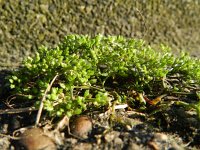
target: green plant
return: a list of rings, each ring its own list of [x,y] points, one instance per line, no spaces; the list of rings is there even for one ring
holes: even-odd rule
[[[131,97],[128,93],[133,90],[140,92],[143,92],[156,94],[154,91],[154,87],[159,90],[170,91],[181,91],[189,84],[200,84],[200,60],[189,57],[187,54],[183,53],[180,57],[176,57],[170,52],[171,50],[167,47],[162,45],[160,52],[156,51],[149,46],[145,45],[144,41],[141,40],[125,38],[121,36],[107,36],[107,37],[99,35],[92,38],[88,36],[80,35],[69,35],[65,37],[64,41],[55,48],[49,49],[45,47],[41,47],[37,52],[35,57],[25,59],[22,67],[15,71],[12,76],[9,77],[9,85],[14,94],[22,95],[26,99],[34,99],[36,107],[38,107],[40,100],[44,95],[44,93],[50,81],[58,74],[58,77],[53,84],[53,85],[44,102],[44,109],[48,111],[50,115],[59,116],[66,114],[70,116],[75,114],[79,114],[85,110],[93,108],[107,105],[113,100],[117,100],[120,102],[124,102],[129,99],[131,99]],[[178,83],[171,80],[174,76],[180,76],[181,78],[180,82]]]

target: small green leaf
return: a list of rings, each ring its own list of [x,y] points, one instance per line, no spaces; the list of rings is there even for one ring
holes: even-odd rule
[[[10,86],[11,89],[14,89],[15,87],[14,83],[13,85],[12,83]]]

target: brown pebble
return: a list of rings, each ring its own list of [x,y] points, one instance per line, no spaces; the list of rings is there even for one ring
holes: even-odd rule
[[[110,131],[112,132],[107,132],[109,133],[105,134],[104,138],[107,143],[109,143],[113,141],[115,139],[119,137],[120,133],[121,132],[115,131]]]
[[[43,130],[39,128],[30,128],[32,129],[28,129],[23,133],[22,133],[20,137],[21,139],[19,141],[22,146],[26,148],[24,149],[31,150],[39,150],[43,149],[48,150],[56,150],[56,146],[52,139],[44,134]]]
[[[70,132],[74,135],[79,137],[82,138],[86,139],[88,137],[88,133],[91,132],[92,128],[92,122],[90,118],[86,116],[81,116],[74,118],[70,118]]]
[[[91,150],[92,148],[92,144],[88,143],[82,143],[75,145],[76,146],[72,149],[75,150]]]
[[[168,138],[166,134],[162,133],[155,133],[154,136],[154,140],[153,138],[154,141],[167,142],[168,140]]]
[[[135,143],[129,143],[128,148],[127,146],[127,150],[140,150],[141,149],[140,146]]]
[[[150,141],[146,144],[153,150],[159,150],[159,146],[157,145],[158,144],[152,141]]]

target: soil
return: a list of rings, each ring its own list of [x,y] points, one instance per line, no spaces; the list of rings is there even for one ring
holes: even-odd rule
[[[71,134],[70,129],[68,129],[68,124],[78,123],[77,122],[79,116],[75,116],[69,120],[67,119],[61,126],[59,130],[56,127],[60,126],[61,118],[49,118],[44,111],[38,128],[40,128],[49,133],[45,134],[45,138],[51,138],[43,142],[51,141],[52,147],[41,148],[46,150],[61,149],[61,150],[68,149],[94,150],[98,149],[109,150],[115,149],[132,150],[158,150],[162,149],[179,150],[185,150],[200,149],[200,123],[197,118],[196,113],[190,110],[186,111],[183,107],[172,105],[169,107],[158,108],[155,106],[150,108],[145,112],[139,112],[135,109],[124,107],[114,110],[109,107],[102,108],[98,110],[85,112],[81,115],[86,118],[86,122],[83,121],[81,125],[77,125],[82,129],[73,132],[77,134]],[[36,118],[37,114],[37,110],[17,109],[8,108],[6,101],[6,88],[1,96],[0,109],[0,149],[5,150],[11,149],[14,150],[25,149],[21,143],[28,143],[26,140],[21,142],[22,136],[24,131],[29,130],[29,128],[34,128]],[[38,143],[42,138],[33,137],[37,136],[37,132],[33,132],[28,141],[36,140],[35,143]],[[10,108],[13,105],[18,106],[17,102],[10,102],[9,104]],[[81,136],[83,129],[86,136]],[[156,113],[151,110],[159,110]],[[6,73],[1,75],[4,78]],[[5,84],[1,80],[1,85]],[[27,149],[31,149],[30,145]],[[162,104],[165,105],[165,100]],[[21,108],[20,104],[18,107]]]
[[[139,113],[133,110],[129,111],[125,109],[116,110],[114,113],[109,113],[109,111],[102,112],[104,111],[89,112],[84,114],[92,119],[93,126],[91,131],[86,138],[77,137],[68,134],[66,128],[61,131],[56,131],[59,136],[55,136],[55,129],[56,121],[50,122],[44,115],[43,118],[42,123],[40,128],[47,129],[47,127],[52,136],[50,137],[55,141],[57,149],[79,149],[83,150],[94,149],[129,149],[127,150],[151,149],[155,150],[164,149],[178,150],[185,149],[200,149],[199,141],[199,137],[200,133],[197,128],[199,124],[195,118],[194,114],[183,114],[184,111],[180,108],[172,108],[168,110],[167,109],[166,114],[157,114],[157,119],[149,116],[142,113]],[[18,139],[16,140],[11,138],[5,135],[13,135],[13,132],[17,133],[17,129],[19,131],[23,129],[29,128],[34,125],[34,121],[36,117],[36,112],[32,112],[30,113],[26,112],[24,113],[8,115],[1,115],[1,132],[0,149],[4,150],[9,149],[23,149]],[[182,115],[190,115],[187,119]],[[40,138],[38,139],[37,143],[42,139]],[[34,135],[38,133],[35,131]]]

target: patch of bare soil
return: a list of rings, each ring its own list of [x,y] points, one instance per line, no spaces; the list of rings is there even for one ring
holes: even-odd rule
[[[34,123],[37,112],[31,112],[8,114],[1,114],[0,117],[1,136],[0,143],[0,149],[4,150],[9,149],[29,149],[46,149],[50,150],[59,149],[79,149],[83,150],[102,149],[126,149],[130,150],[147,149],[152,149],[156,150],[163,149],[179,150],[184,149],[200,149],[199,140],[200,133],[198,128],[199,124],[193,114],[185,114],[181,108],[175,108],[167,110],[166,114],[158,113],[156,118],[137,112],[133,110],[121,109],[113,111],[108,110],[104,112],[102,111],[90,112],[86,113],[82,116],[76,116],[70,119],[70,121],[63,124],[58,129],[58,125],[64,120],[57,119],[51,120],[44,116],[38,129],[34,127]],[[68,131],[68,122],[70,128]],[[184,115],[188,115],[186,119]]]

